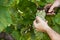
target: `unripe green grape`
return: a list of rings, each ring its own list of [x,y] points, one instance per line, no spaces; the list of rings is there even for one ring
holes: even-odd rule
[[[45,21],[45,18],[46,14],[45,10],[37,10],[36,16],[39,16],[41,18]]]

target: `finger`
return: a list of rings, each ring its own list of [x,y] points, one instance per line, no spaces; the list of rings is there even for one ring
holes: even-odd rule
[[[40,17],[37,16],[36,18],[36,22],[39,23],[40,21],[39,17],[40,19]]]
[[[37,16],[36,19],[38,22],[41,22],[42,20],[43,19]]]
[[[54,8],[54,6],[51,6],[51,7],[48,12],[52,12]]]
[[[52,15],[55,15],[55,13],[52,13]]]
[[[48,21],[45,22],[48,23]]]
[[[55,13],[47,13],[47,15],[55,15]]]
[[[36,19],[37,19],[39,23],[45,22],[42,18],[37,16]]]
[[[36,20],[34,20],[33,25],[36,26],[37,25]]]
[[[40,30],[36,28],[35,30],[37,31],[41,31]]]

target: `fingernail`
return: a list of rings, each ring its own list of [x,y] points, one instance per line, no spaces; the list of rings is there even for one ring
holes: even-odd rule
[[[50,12],[51,12],[51,10],[47,11]]]

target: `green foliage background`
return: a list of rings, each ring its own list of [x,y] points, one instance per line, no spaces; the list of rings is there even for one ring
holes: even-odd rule
[[[55,1],[53,0],[0,0],[0,32],[4,31],[5,32],[11,34],[14,38],[16,40],[50,40],[49,36],[45,33],[39,32],[37,32],[33,29],[32,24],[33,26],[33,22],[36,16],[37,7],[36,2],[37,2],[40,7],[44,7],[45,5],[49,3],[53,3]],[[56,8],[57,13],[56,11],[56,15],[52,16],[46,16],[46,18],[48,21],[49,26],[52,26],[50,27],[56,31],[56,32],[60,33],[60,11],[58,8],[58,12]]]

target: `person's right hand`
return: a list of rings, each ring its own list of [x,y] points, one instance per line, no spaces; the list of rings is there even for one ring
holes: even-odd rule
[[[52,5],[48,12],[52,12],[55,7],[59,7],[60,5],[60,0],[55,0],[54,4]]]
[[[49,27],[46,21],[42,20],[43,19],[37,16],[34,22],[33,21],[34,29],[35,27],[37,31],[41,31],[44,32],[47,31],[45,30],[49,28]]]

